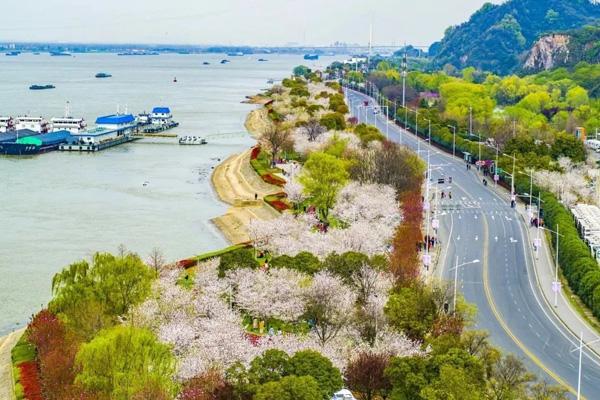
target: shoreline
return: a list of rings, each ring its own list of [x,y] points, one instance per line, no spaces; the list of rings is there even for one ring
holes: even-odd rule
[[[267,220],[277,218],[280,214],[263,200],[265,196],[283,191],[280,187],[265,183],[256,173],[250,164],[250,148],[241,153],[233,154],[219,164],[213,171],[211,175],[211,185],[220,201],[231,206],[225,214],[211,219],[213,224],[231,245],[248,242],[250,238],[246,229],[247,225],[254,219]],[[266,109],[262,107],[251,111],[246,118],[245,126],[248,132],[256,140],[268,121]]]

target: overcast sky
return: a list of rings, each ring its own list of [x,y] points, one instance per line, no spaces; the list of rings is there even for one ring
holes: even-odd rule
[[[386,44],[407,42],[417,45],[428,45],[442,37],[444,31],[448,26],[461,23],[484,4],[484,0],[242,0],[1,0],[3,17],[0,26],[0,41],[88,42],[101,43],[143,43],[257,45],[282,45],[292,43],[312,45],[327,45],[337,41],[364,44],[368,42],[369,22],[373,22],[374,44]],[[488,0],[493,3],[502,3],[504,0]]]

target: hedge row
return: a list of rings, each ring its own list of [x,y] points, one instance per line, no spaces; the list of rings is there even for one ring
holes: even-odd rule
[[[596,260],[592,255],[590,250],[580,236],[570,212],[551,194],[542,192],[545,225],[554,230],[558,223],[561,236],[559,244],[559,263],[566,278],[571,288],[591,310],[596,318],[600,318],[600,269]],[[552,244],[556,247],[556,235],[552,235]]]

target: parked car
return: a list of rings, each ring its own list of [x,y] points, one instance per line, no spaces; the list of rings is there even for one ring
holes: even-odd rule
[[[332,398],[332,400],[356,400],[352,393],[348,390],[346,389],[342,389],[334,394]]]

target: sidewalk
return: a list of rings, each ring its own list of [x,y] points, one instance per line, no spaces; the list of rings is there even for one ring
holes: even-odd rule
[[[12,368],[11,351],[14,346],[18,341],[25,329],[21,329],[10,334],[4,337],[0,338],[0,400],[14,400],[14,381]]]
[[[543,296],[543,300],[547,305],[547,309],[551,310],[567,330],[571,332],[577,339],[582,332],[584,344],[590,342],[588,348],[593,351],[596,355],[600,356],[600,342],[590,343],[600,338],[600,334],[579,315],[578,311],[574,309],[562,290],[558,294],[557,306],[554,308],[554,300],[555,294],[551,287],[554,280],[555,274],[554,256],[550,245],[547,240],[544,232],[540,232],[541,243],[541,247],[538,251],[538,255],[537,259],[532,248],[534,239],[537,237],[537,228],[530,225],[530,219],[525,205],[517,203],[516,210],[522,219],[524,224],[527,243],[525,244],[530,247],[533,255],[533,267],[536,277],[536,282]],[[500,197],[505,198],[509,203],[509,193],[504,190],[499,186],[490,186]],[[571,338],[574,343],[574,349],[578,344],[575,338]]]

